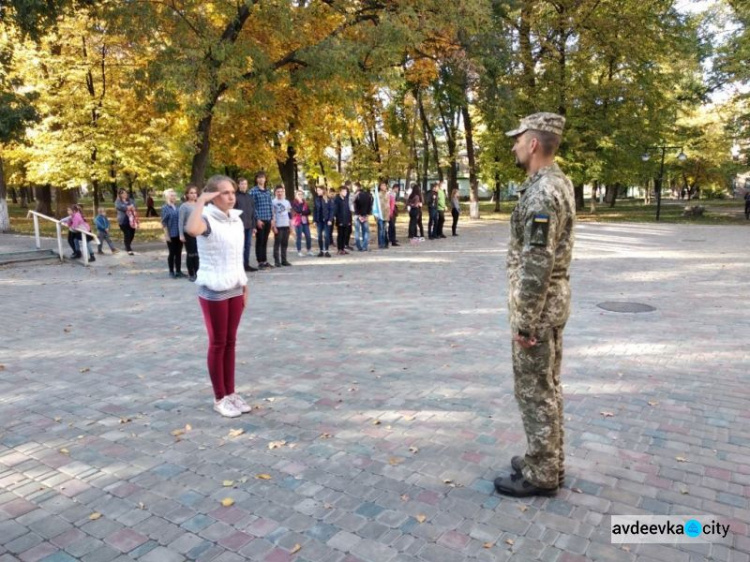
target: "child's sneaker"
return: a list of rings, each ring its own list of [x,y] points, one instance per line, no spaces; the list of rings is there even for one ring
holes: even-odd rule
[[[241,411],[236,407],[232,401],[229,396],[225,396],[224,398],[214,403],[214,410],[222,416],[232,418],[241,416]]]
[[[297,253],[298,257],[304,257],[303,251],[302,253],[301,251]]]
[[[307,256],[312,257],[315,255],[312,251],[308,251],[307,254]]]
[[[252,407],[248,405],[240,395],[236,393],[232,394],[227,397],[235,408],[242,413],[249,413],[252,411]]]

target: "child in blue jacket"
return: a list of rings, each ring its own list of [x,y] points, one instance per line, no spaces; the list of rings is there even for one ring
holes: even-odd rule
[[[98,237],[100,241],[98,247],[98,253],[103,255],[103,242],[106,241],[112,253],[117,253],[118,251],[113,244],[109,235],[110,223],[107,217],[106,209],[100,208],[97,216],[95,219],[95,223],[98,233]]]

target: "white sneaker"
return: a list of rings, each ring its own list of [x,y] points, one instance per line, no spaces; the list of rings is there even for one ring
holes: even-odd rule
[[[249,413],[252,411],[252,407],[248,405],[240,395],[235,393],[226,397],[234,407],[236,409],[241,413]]]
[[[424,242],[425,240],[425,238],[424,237],[420,237],[419,240],[420,242]]]
[[[229,396],[225,396],[224,398],[214,403],[214,410],[224,417],[234,418],[241,416],[241,411],[236,407],[232,401]]]
[[[302,253],[301,251],[297,253],[298,257],[304,257],[303,251]]]
[[[307,254],[307,256],[312,257],[315,255],[312,251],[308,251]]]

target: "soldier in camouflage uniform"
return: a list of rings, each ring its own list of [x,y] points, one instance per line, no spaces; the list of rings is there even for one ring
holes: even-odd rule
[[[515,392],[527,439],[526,457],[513,457],[511,464],[513,471],[510,475],[495,479],[497,492],[513,496],[552,495],[561,487],[564,475],[563,430],[563,403],[560,380],[563,330],[569,315],[570,303],[569,269],[574,241],[575,202],[573,186],[555,162],[554,158],[561,139],[565,121],[563,117],[550,113],[537,113],[524,118],[518,128],[506,134],[516,139],[513,149],[517,165],[527,172],[528,178],[520,188],[520,199],[513,212],[507,260],[510,326],[513,337],[512,350]]]

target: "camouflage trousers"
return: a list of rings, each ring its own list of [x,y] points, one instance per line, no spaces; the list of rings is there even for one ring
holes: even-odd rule
[[[523,474],[528,481],[537,486],[544,488],[556,488],[558,484],[558,474],[564,472],[564,454],[563,401],[560,377],[562,354],[562,337],[563,327],[549,329],[539,336],[539,341],[533,348],[525,349],[513,341],[512,349],[515,395],[520,411],[527,439],[527,449]]]

